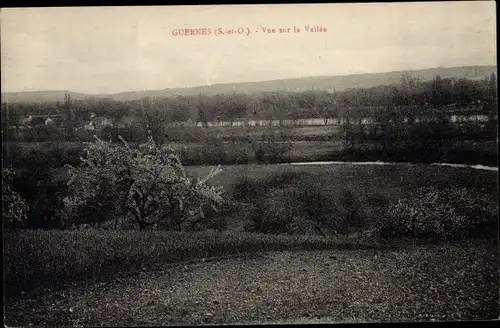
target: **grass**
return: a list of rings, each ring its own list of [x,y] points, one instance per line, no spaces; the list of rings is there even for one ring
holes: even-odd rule
[[[49,325],[116,326],[226,324],[394,322],[411,321],[447,321],[496,319],[499,313],[498,264],[498,245],[474,241],[421,246],[412,245],[388,250],[333,250],[261,253],[257,256],[241,257],[164,267],[157,271],[146,271],[137,276],[117,276],[112,280],[98,283],[86,282],[63,290],[50,292],[5,303],[5,322],[12,326]]]
[[[301,166],[269,164],[243,164],[241,165],[223,165],[221,173],[210,180],[212,184],[222,185],[228,194],[234,194],[234,188],[244,180],[255,186],[263,186],[267,183],[273,183],[273,176],[290,174],[300,175],[302,179],[313,179],[324,188],[325,192],[338,190],[345,186],[355,187],[360,197],[366,199],[376,198],[382,196],[392,201],[409,194],[416,188],[426,186],[433,186],[443,189],[451,187],[463,187],[471,189],[482,189],[491,194],[493,202],[498,195],[498,172],[462,168],[430,166],[424,164],[379,166],[375,165],[360,166],[344,165],[315,165]],[[185,166],[188,173],[195,177],[204,177],[215,165]],[[57,181],[67,179],[66,169],[52,169],[52,174]]]
[[[328,238],[309,236],[271,235],[230,231],[222,233],[209,231],[193,233],[138,231],[88,231],[25,231],[4,233],[4,281],[6,289],[6,320],[12,325],[44,324],[51,325],[150,325],[215,323],[310,322],[330,321],[339,322],[487,319],[498,315],[498,239],[472,239],[433,245],[423,242],[381,244],[372,239],[348,235]],[[211,182],[222,184],[227,192],[240,201],[255,205],[272,195],[271,191],[291,186],[313,186],[322,196],[336,201],[344,187],[353,192],[361,203],[357,205],[374,223],[377,216],[384,215],[377,208],[413,193],[419,187],[432,186],[445,191],[454,188],[467,188],[472,193],[482,192],[492,206],[498,206],[497,172],[449,167],[432,167],[424,165],[370,166],[334,165],[330,166],[250,165],[223,166],[224,171]],[[212,166],[186,167],[193,176],[204,176]],[[232,219],[244,217],[244,212],[237,212]],[[202,261],[218,257],[219,261]],[[196,264],[181,263],[190,260]],[[178,263],[174,268],[165,266]]]
[[[232,141],[224,143],[220,142],[214,143],[207,140],[204,142],[171,142],[167,144],[175,149],[181,158],[182,162],[186,165],[194,165],[207,164],[211,165],[220,163],[225,164],[238,164],[253,163],[257,162],[255,151],[251,144],[245,141]],[[50,167],[61,167],[65,163],[78,164],[79,158],[83,153],[83,143],[75,142],[5,142],[3,145],[3,154],[7,162],[12,163],[17,166],[21,165],[27,158],[39,161]],[[341,142],[325,141],[306,141],[304,142],[292,142],[291,148],[288,152],[284,154],[284,160],[299,161],[308,161],[331,160],[333,153],[343,150]]]
[[[446,194],[458,189],[467,189],[471,194],[483,196],[494,211],[498,211],[498,173],[493,171],[484,171],[462,168],[421,165],[358,166],[346,165],[312,165],[304,166],[282,165],[255,165],[235,165],[223,166],[223,171],[208,183],[222,186],[227,194],[243,205],[235,207],[236,211],[230,214],[229,226],[233,226],[240,230],[247,226],[253,216],[259,215],[258,205],[266,205],[270,201],[281,201],[276,197],[285,197],[293,212],[304,204],[299,200],[287,199],[288,195],[305,195],[305,199],[311,199],[307,195],[314,191],[318,202],[325,206],[312,206],[320,212],[327,211],[332,219],[338,220],[341,226],[341,219],[350,220],[349,216],[344,215],[349,206],[343,203],[347,192],[354,196],[355,208],[369,227],[379,225],[379,218],[385,215],[385,206],[406,197],[412,197],[417,189],[424,187],[434,187]],[[189,166],[185,168],[191,176],[200,177],[205,176],[213,166]],[[55,170],[52,174],[57,181],[62,181],[68,177],[63,170]],[[261,206],[261,210],[267,211]]]
[[[214,184],[221,184],[228,193],[233,193],[236,185],[244,179],[249,181],[256,185],[261,185],[269,181],[273,183],[273,176],[285,174],[301,176],[301,179],[312,179],[326,191],[335,191],[344,186],[351,186],[357,190],[359,197],[367,199],[374,197],[378,194],[384,195],[391,199],[397,199],[409,194],[418,187],[433,186],[442,189],[453,187],[461,187],[479,190],[483,189],[491,195],[493,201],[498,194],[498,172],[490,171],[485,171],[463,168],[431,166],[425,165],[390,165],[386,166],[370,165],[364,166],[342,165],[309,165],[305,166],[281,165],[232,165],[222,166],[223,171],[210,182]],[[198,177],[206,175],[213,166],[187,166],[187,171],[192,175]]]
[[[4,278],[7,295],[12,296],[44,287],[54,288],[63,287],[72,282],[110,277],[117,273],[138,270],[161,264],[208,257],[215,257],[245,253],[254,253],[283,250],[382,247],[376,243],[350,240],[346,238],[327,239],[318,237],[255,234],[242,232],[230,232],[220,233],[208,231],[195,233],[122,231],[24,231],[7,233],[4,237]]]
[[[293,128],[290,138],[291,148],[278,158],[267,158],[272,162],[291,162],[333,160],[367,161],[376,160],[401,161],[417,161],[432,162],[439,161],[470,164],[497,165],[497,142],[484,140],[480,141],[456,141],[447,146],[445,150],[436,150],[426,146],[416,149],[405,147],[401,148],[393,147],[386,150],[381,148],[381,144],[370,142],[356,142],[355,149],[345,149],[340,137],[329,139],[336,132],[328,131],[335,127],[318,127],[299,127]],[[167,143],[177,151],[185,165],[240,164],[259,162],[255,151],[247,137],[258,135],[258,127],[250,132],[243,128],[223,128],[213,130],[209,134],[193,139],[172,139]],[[7,162],[11,162],[15,165],[22,165],[23,160],[28,157],[42,161],[48,166],[61,166],[65,163],[79,163],[83,142],[52,141],[54,142],[3,142],[3,154]],[[271,149],[278,150],[281,145],[276,143]]]
[[[244,253],[257,253],[267,251],[377,246],[377,241],[361,241],[337,237],[329,239],[318,237],[271,235],[229,231],[224,233],[208,232],[190,233],[122,231],[24,231],[5,235],[4,241],[5,280],[9,295],[14,295],[43,286],[62,287],[69,282],[97,278],[110,277],[119,272],[190,259]],[[211,183],[221,183],[227,192],[240,201],[255,205],[270,197],[272,190],[286,185],[312,187],[325,199],[331,199],[334,206],[342,195],[341,191],[345,188],[353,193],[360,202],[355,204],[365,216],[368,226],[376,224],[379,217],[384,214],[382,210],[384,205],[411,194],[420,186],[433,186],[445,190],[455,187],[465,187],[472,193],[481,192],[490,197],[489,202],[493,207],[498,205],[497,172],[487,172],[469,169],[446,167],[412,166],[350,166],[346,165],[328,166],[243,165],[225,167],[223,172]],[[188,171],[195,176],[203,176],[211,167],[187,167]],[[249,214],[243,211],[232,214],[229,220],[240,220]],[[289,206],[300,206],[292,202]]]

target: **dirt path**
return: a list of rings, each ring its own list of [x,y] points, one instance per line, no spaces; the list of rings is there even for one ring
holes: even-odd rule
[[[153,272],[146,272],[138,276],[121,278],[105,283],[90,283],[7,304],[5,309],[7,325],[78,325],[111,326],[190,324],[248,323],[288,323],[392,321],[483,319],[498,317],[498,256],[494,247],[468,242],[435,246],[412,246],[403,250],[381,251],[326,251],[274,252],[255,257],[243,257],[211,262],[199,262]]]

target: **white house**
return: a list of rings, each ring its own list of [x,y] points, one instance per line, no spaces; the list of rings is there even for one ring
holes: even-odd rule
[[[89,124],[85,125],[84,126],[85,131],[91,131],[95,130],[95,127],[94,122],[90,122]]]
[[[20,123],[23,125],[30,125],[33,119],[34,118],[30,115],[29,117],[22,119]]]
[[[45,125],[53,125],[54,123],[54,122],[49,116],[45,121]]]

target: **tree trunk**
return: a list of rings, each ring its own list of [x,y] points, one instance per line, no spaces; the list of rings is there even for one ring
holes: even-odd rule
[[[146,229],[147,225],[144,221],[138,221],[139,226],[139,230],[141,230],[141,231]]]

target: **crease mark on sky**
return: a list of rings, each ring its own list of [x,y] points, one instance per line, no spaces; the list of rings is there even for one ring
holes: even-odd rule
[[[233,52],[232,50],[225,50],[222,54],[215,56],[217,57],[213,56],[211,58],[210,65],[207,65],[206,76],[206,85],[211,85],[215,83],[216,83],[221,68],[225,63],[229,54]]]

